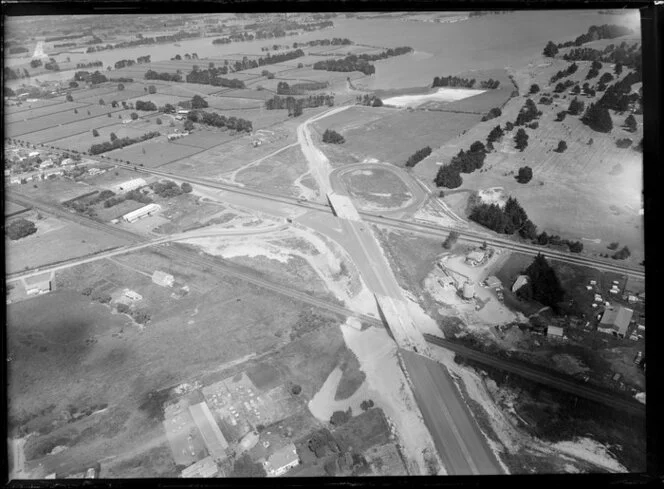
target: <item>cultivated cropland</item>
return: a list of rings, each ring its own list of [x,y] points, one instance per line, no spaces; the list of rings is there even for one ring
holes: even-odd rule
[[[4,156],[9,469],[11,479],[299,477],[645,472],[645,261],[643,231],[643,97],[640,23],[638,11],[557,11],[29,16],[7,16],[4,39]]]

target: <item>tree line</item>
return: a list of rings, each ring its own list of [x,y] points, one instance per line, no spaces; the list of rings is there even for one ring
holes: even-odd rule
[[[265,105],[266,109],[273,110],[288,109],[289,113],[295,110],[295,106],[299,106],[300,110],[298,115],[302,113],[301,109],[321,106],[326,105],[330,107],[334,105],[334,95],[319,94],[321,95],[314,95],[304,98],[295,98],[291,96],[286,97],[274,96],[270,99],[266,100]]]
[[[198,110],[192,110],[187,115],[188,120],[193,122],[220,128],[226,128],[230,130],[234,130],[240,132],[252,132],[253,128],[252,122],[241,118],[231,117],[226,118],[226,117],[217,113]]]
[[[419,150],[409,157],[405,163],[405,167],[414,167],[418,163],[427,157],[432,153],[432,149],[428,146]]]
[[[233,88],[247,88],[243,81],[236,79],[229,79],[217,76],[221,70],[217,68],[212,67],[205,70],[199,70],[195,65],[194,68],[190,73],[186,75],[186,81],[189,83],[203,84],[215,86],[219,86]]]
[[[383,106],[383,101],[378,97],[374,95],[365,94],[364,96],[360,95],[356,96],[356,103],[360,105],[375,107],[379,107]]]
[[[642,64],[641,48],[638,42],[630,46],[624,41],[617,47],[612,44],[608,46],[602,51],[595,49],[586,47],[573,49],[563,55],[563,59],[570,61],[576,60],[605,62],[628,67],[633,69],[640,73]]]
[[[440,77],[434,77],[432,87],[458,87],[471,88],[475,85],[476,81],[475,79],[471,79],[454,76]]]
[[[342,59],[334,60],[326,60],[315,62],[312,69],[321,70],[342,72],[359,71],[367,75],[375,74],[375,66],[369,63],[372,61],[376,61],[409,53],[413,51],[413,48],[408,46],[401,46],[403,47],[391,48],[376,54],[364,54],[356,55],[352,54]]]
[[[291,85],[284,81],[280,81],[277,86],[277,95],[300,95],[306,91],[313,91],[325,89],[329,86],[328,82],[314,82],[316,81],[308,82],[298,83]]]
[[[165,72],[159,73],[155,71],[150,69],[145,73],[144,78],[147,80],[159,80],[175,82],[182,82],[182,76],[178,73],[173,73]]]
[[[159,131],[155,131],[151,132],[148,132],[137,138],[131,138],[127,137],[115,139],[111,141],[92,145],[88,151],[92,155],[99,154],[118,149],[134,144],[151,139],[160,135]]]
[[[92,61],[94,62],[84,63],[77,63],[76,68],[77,69],[83,69],[95,67],[99,67],[103,66],[103,62],[101,61]],[[39,61],[37,60],[36,60],[34,61]]]
[[[482,203],[478,204],[473,207],[469,216],[470,219],[488,228],[501,234],[511,235],[517,233],[522,237],[528,239],[533,239],[537,237],[536,227],[528,217],[527,214],[515,198],[510,197],[502,208],[496,204],[488,204]]]
[[[568,67],[563,70],[560,70],[553,75],[550,80],[550,84],[552,84],[563,78],[571,75],[575,73],[578,69],[578,65],[575,63],[571,63]]]
[[[335,38],[329,39],[324,39],[314,40],[302,43],[294,42],[292,46],[293,48],[297,48],[301,46],[306,46],[310,47],[319,46],[326,46],[330,45],[334,46],[345,45],[350,45],[354,44],[350,39],[346,38]]]
[[[200,37],[200,32],[196,31],[192,32],[180,31],[175,34],[152,37],[141,37],[138,39],[130,41],[125,41],[114,44],[110,44],[95,46],[91,46],[87,48],[86,53],[90,53],[107,50],[135,47],[143,45],[147,45],[165,43],[171,43],[178,42],[182,40]]]
[[[150,101],[146,101],[138,100],[135,104],[135,109],[141,111],[157,111],[158,109],[156,105],[152,102]]]

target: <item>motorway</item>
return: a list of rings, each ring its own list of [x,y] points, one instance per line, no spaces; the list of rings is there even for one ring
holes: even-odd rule
[[[431,434],[439,454],[449,475],[481,475],[502,473],[499,463],[489,448],[470,411],[459,395],[457,389],[443,364],[409,351],[401,350],[400,354],[405,369],[413,387],[414,394],[423,416],[425,423]]]
[[[472,474],[501,473],[500,466],[492,455],[483,436],[462,400],[445,367],[419,354],[400,349],[400,356],[420,409],[448,473],[453,474]],[[369,226],[359,222],[342,219],[338,223],[347,239],[345,248],[373,293],[394,302],[403,301],[402,292],[382,251]],[[330,303],[239,271],[237,266],[230,267],[218,259],[199,255],[178,247],[167,246],[161,250],[179,262],[190,263],[236,277],[299,300],[347,315],[361,316],[341,306],[334,306]],[[323,211],[329,215],[330,210],[327,206],[206,180],[141,168],[136,171],[187,182],[206,187],[238,193],[254,199],[275,201],[304,208],[315,213]],[[309,123],[347,108],[339,107],[308,120],[298,127],[298,138],[304,154],[310,162],[312,173],[322,192],[333,190],[329,178],[331,169],[326,157],[314,144],[307,127]],[[398,229],[423,233],[429,236],[447,235],[450,229],[375,215],[371,213],[361,212],[366,221]],[[459,231],[465,239],[533,253],[543,252],[542,248],[521,244],[471,231]],[[144,237],[80,216],[61,211],[67,219],[82,219],[103,230],[122,234],[131,241],[145,241]],[[595,266],[592,259],[546,250],[548,257],[557,254],[561,260]],[[628,269],[632,274],[644,272]],[[407,337],[415,332],[407,331]],[[370,317],[372,324],[376,319]]]

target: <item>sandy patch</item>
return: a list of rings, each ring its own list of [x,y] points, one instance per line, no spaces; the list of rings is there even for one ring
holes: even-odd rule
[[[589,371],[591,369],[585,365],[582,361],[570,355],[566,354],[555,354],[553,358],[557,368],[571,375],[581,372]]]
[[[557,450],[593,464],[594,466],[602,467],[611,472],[628,472],[626,468],[614,459],[609,450],[610,448],[603,445],[589,438],[581,437],[572,441],[568,441],[556,443],[551,447]]]
[[[399,107],[415,107],[429,101],[446,102],[451,102],[460,100],[483,93],[485,90],[464,89],[454,88],[443,88],[438,89],[436,92],[430,94],[412,95],[405,95],[388,98],[383,100],[384,104]]]
[[[490,205],[495,204],[502,208],[504,207],[507,201],[507,196],[505,195],[503,187],[494,187],[483,190],[480,190],[478,193],[482,203]]]
[[[357,357],[366,376],[365,382],[372,393],[372,399],[377,406],[383,409],[390,423],[396,431],[410,474],[427,474],[424,452],[436,453],[434,443],[425,425],[418,407],[398,362],[396,345],[383,328],[371,328],[360,331],[345,323],[341,328],[347,346]],[[442,461],[438,460],[439,467],[443,467]]]

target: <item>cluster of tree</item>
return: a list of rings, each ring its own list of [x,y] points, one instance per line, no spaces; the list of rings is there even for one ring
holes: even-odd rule
[[[630,132],[635,132],[637,128],[637,122],[635,118],[631,113],[630,115],[628,115],[624,122],[624,123],[623,127]]]
[[[360,406],[363,411],[367,411],[371,408],[374,407],[374,404],[373,400],[369,399],[361,402]]]
[[[29,73],[25,67],[21,73],[21,69],[14,70],[8,66],[4,66],[3,69],[4,80],[7,81],[30,77]]]
[[[158,111],[157,107],[153,102],[149,101],[144,101],[138,100],[135,104],[135,109],[141,111]]]
[[[64,48],[68,47],[72,47],[78,45],[75,43],[64,43],[60,44],[54,44],[54,49]]]
[[[500,81],[496,80],[494,80],[490,78],[489,80],[481,81],[480,84],[480,88],[485,89],[497,89],[500,84]]]
[[[538,110],[537,105],[531,100],[533,99],[528,98],[519,113],[514,123],[515,126],[520,126],[525,125],[536,119],[542,115],[542,112]]]
[[[109,81],[113,82],[126,83],[131,83],[135,80],[133,78],[123,77],[112,77],[114,78],[109,78]]]
[[[584,102],[579,100],[576,96],[570,103],[570,104],[567,111],[570,115],[578,115],[582,113],[585,107],[585,106]]]
[[[418,163],[427,157],[431,154],[432,150],[429,146],[427,146],[417,151],[412,155],[408,158],[405,164],[406,167],[414,167]]]
[[[171,73],[165,72],[159,73],[153,70],[148,70],[144,77],[147,80],[159,80],[177,82],[182,82],[182,76],[178,73]]]
[[[616,140],[616,146],[619,148],[623,149],[627,148],[631,146],[633,142],[630,138],[624,138]]]
[[[129,41],[125,41],[114,44],[107,44],[103,46],[90,46],[85,53],[89,53],[106,50],[130,48],[145,45],[168,43],[174,43],[182,40],[200,37],[200,32],[196,31],[190,32],[180,31],[174,34],[151,37],[141,37],[138,39]]]
[[[266,100],[265,105],[268,110],[289,109],[289,114],[299,107],[299,109],[315,107],[326,105],[330,107],[334,105],[334,95],[320,94],[318,95],[312,95],[306,98],[282,97],[275,95],[270,99]],[[301,114],[301,110],[299,110],[299,115]]]
[[[188,113],[187,117],[189,121],[215,127],[224,128],[241,132],[252,132],[253,128],[252,122],[241,118],[231,117],[227,118],[224,116],[217,113],[203,111],[201,110],[194,110]]]
[[[625,26],[604,24],[600,26],[591,26],[586,34],[579,35],[573,42],[573,45],[577,46],[594,41],[602,39],[612,39],[633,33],[633,30]]]
[[[322,139],[324,143],[333,144],[342,144],[345,142],[345,138],[340,134],[333,130],[327,129],[323,134]]]
[[[475,85],[476,79],[471,79],[463,78],[455,76],[449,76],[445,77],[434,77],[432,87],[458,87],[471,88]]]
[[[165,180],[161,182],[155,182],[151,184],[151,188],[155,194],[163,198],[170,198],[175,197],[183,193],[181,187],[177,185],[174,181],[169,180]]]
[[[294,42],[292,46],[294,49],[303,46],[313,47],[316,46],[326,46],[330,45],[334,46],[345,45],[350,45],[354,44],[352,41],[346,38],[335,38],[329,39],[324,39],[314,40],[306,42]]]
[[[554,151],[555,151],[558,153],[562,153],[566,151],[567,147],[567,143],[563,140],[560,140],[557,147]]]
[[[193,54],[185,53],[184,56],[185,61],[186,60],[199,59],[197,53],[191,53]],[[181,55],[178,54],[174,57],[170,59],[172,60],[182,60],[183,58]]]
[[[50,60],[44,64],[44,68],[48,70],[54,71],[58,71],[60,70],[59,66],[56,61],[52,58],[50,58]]]
[[[233,467],[233,475],[237,477],[253,478],[262,477],[266,477],[267,475],[262,464],[252,460],[248,453],[243,453],[240,457],[235,460]]]
[[[558,54],[559,50],[559,49],[556,44],[551,41],[548,41],[548,42],[543,50],[543,55],[546,57],[554,57]]]
[[[5,228],[6,234],[10,240],[17,240],[27,236],[36,232],[37,228],[33,222],[23,218],[19,218],[14,220],[7,224]]]
[[[127,59],[117,61],[114,65],[115,69],[119,69],[137,64],[135,60]]]
[[[122,138],[118,138],[112,141],[92,145],[88,151],[92,155],[100,154],[151,139],[160,135],[158,131],[152,131],[144,134],[138,138],[132,138],[126,137]]]
[[[487,147],[492,150],[493,144],[493,143],[499,140],[504,134],[504,132],[500,125],[497,125],[490,131],[487,137]]]
[[[291,85],[283,81],[278,83],[277,90],[277,94],[282,95],[301,95],[306,91],[310,91],[323,90],[329,86],[328,82],[314,82],[316,81],[298,83]]]
[[[544,305],[551,307],[554,311],[558,311],[558,305],[562,300],[564,296],[564,291],[556,274],[554,269],[548,263],[543,255],[538,254],[530,265],[526,269],[524,273],[529,277],[529,283],[517,291],[518,296],[527,300],[534,300]]]
[[[34,59],[30,61],[30,64],[31,68],[37,68],[43,64],[41,60],[42,59]]]
[[[350,407],[345,411],[334,411],[330,419],[330,424],[336,427],[340,426],[344,424],[352,418],[352,410]]]
[[[623,260],[629,258],[630,255],[631,257],[631,252],[627,246],[624,246],[623,248],[611,255],[611,258],[618,260]]]
[[[369,62],[385,59],[392,57],[398,56],[412,52],[414,48],[407,46],[400,46],[402,47],[391,48],[376,54],[364,54],[356,55],[352,54],[340,60],[326,60],[317,62],[313,65],[313,69],[320,70],[346,72],[355,71],[359,71],[367,75],[375,74],[375,67]]]
[[[494,118],[498,117],[502,115],[502,112],[500,108],[492,108],[488,113],[483,116],[481,120],[483,121],[487,121]]]
[[[586,80],[589,80],[598,76],[599,75],[599,71],[602,67],[603,66],[601,62],[599,61],[593,61],[591,65],[591,67],[587,75],[586,76]]]
[[[495,204],[489,204],[481,203],[474,206],[469,216],[470,219],[498,233],[511,235],[518,232],[521,237],[529,239],[533,239],[537,236],[536,227],[528,217],[525,211],[515,198],[510,197],[503,208]]]
[[[199,95],[194,95],[192,99],[191,100],[191,108],[193,109],[197,109],[208,108],[208,103],[204,98]]]
[[[221,68],[216,68],[212,67],[205,70],[201,70],[194,66],[192,72],[186,75],[186,80],[188,83],[207,84],[205,85],[219,86],[231,88],[246,88],[245,84],[243,81],[236,79],[229,79],[218,76],[218,74],[222,72]]]
[[[612,119],[608,110],[607,107],[599,103],[591,103],[590,105],[581,119],[581,121],[595,131],[600,132],[607,133],[611,131],[613,127]]]
[[[620,70],[624,66],[632,68],[639,72],[641,71],[642,61],[640,44],[636,43],[629,46],[624,42],[619,46],[610,45],[603,51],[591,48],[576,48],[563,55],[563,59],[570,61],[575,60],[594,61],[598,61],[620,65]]]
[[[374,95],[366,94],[362,96],[358,95],[356,98],[356,103],[360,105],[375,107],[383,107],[383,101],[378,97]]]
[[[535,84],[530,85],[529,94],[533,95],[540,92],[540,88],[539,85]]]
[[[532,180],[533,174],[532,168],[528,166],[524,166],[524,167],[519,168],[516,178],[517,181],[522,184],[525,184]]]
[[[112,197],[105,200],[103,205],[105,208],[109,208],[119,204],[127,200],[132,200],[144,204],[148,204],[153,202],[150,196],[143,192],[138,189],[135,189],[122,195]]]
[[[574,241],[563,239],[557,235],[549,235],[544,231],[537,236],[535,241],[538,245],[545,246],[551,245],[554,246],[567,246],[570,251],[576,253],[580,253],[583,249],[583,243],[579,241]]]
[[[543,97],[540,97],[539,103],[545,105],[550,105],[553,103],[553,99],[551,97],[545,96],[541,96]]]
[[[641,97],[639,93],[630,93],[632,84],[635,77],[630,77],[630,75],[626,75],[622,80],[620,80],[613,85],[607,88],[605,92],[599,100],[598,104],[608,109],[615,110],[619,112],[623,112],[629,109],[631,105],[641,101]],[[627,77],[631,78],[626,81]]]
[[[328,450],[334,453],[340,453],[341,449],[335,439],[327,429],[322,429],[313,433],[313,434],[309,440],[307,445],[309,449],[317,458],[321,458],[327,455]]]
[[[84,63],[77,63],[76,68],[77,69],[83,69],[103,66],[103,62],[101,61],[92,61],[94,62]]]
[[[554,89],[554,93],[558,94],[564,92],[571,87],[575,85],[575,84],[576,83],[571,80],[564,80],[566,81],[557,83]]]
[[[470,146],[469,151],[460,150],[458,154],[454,156],[448,165],[441,166],[434,181],[438,187],[456,188],[462,185],[463,181],[460,173],[471,173],[477,169],[482,168],[487,152],[485,145],[479,141],[476,141]]]
[[[443,248],[448,250],[452,248],[457,241],[460,236],[460,233],[456,231],[451,231],[442,244]]]
[[[523,128],[519,128],[517,132],[514,137],[515,147],[517,150],[522,151],[527,147],[528,143],[529,137]]]
[[[550,80],[550,84],[552,84],[563,78],[564,78],[573,74],[578,70],[578,65],[575,63],[573,63],[563,70],[559,70],[557,73],[552,76]]]

